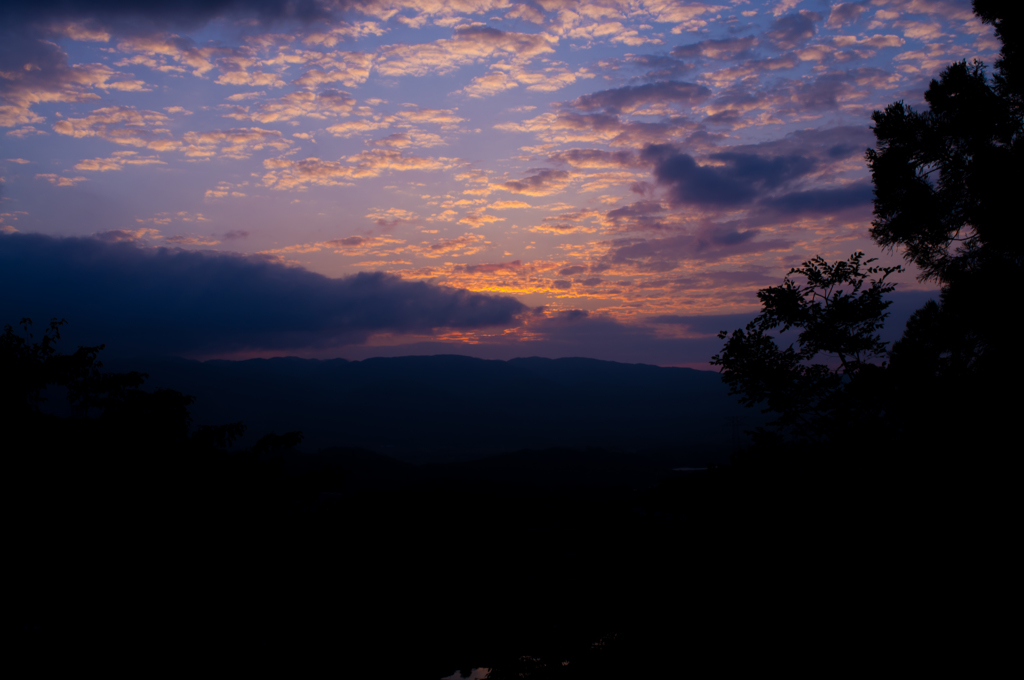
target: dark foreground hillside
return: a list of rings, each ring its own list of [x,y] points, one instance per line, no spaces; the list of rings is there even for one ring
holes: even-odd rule
[[[415,466],[361,450],[326,450],[315,456],[286,451],[224,453],[120,440],[105,450],[76,448],[12,465],[18,484],[13,536],[16,592],[10,610],[16,623],[14,642],[43,675],[76,667],[99,667],[115,673],[163,669],[183,671],[214,658],[215,668],[306,676],[323,671],[339,677],[437,680],[460,669],[495,668],[493,678],[589,678],[668,677],[719,657],[737,637],[766,635],[778,610],[815,618],[831,607],[862,607],[856,597],[870,594],[873,578],[809,599],[826,581],[862,565],[864,557],[847,551],[863,542],[862,513],[833,511],[842,485],[808,491],[783,478],[746,480],[725,469],[673,473],[661,458],[599,450],[518,451],[473,461]],[[807,502],[829,508],[827,525],[803,511]],[[797,629],[805,642],[828,643],[801,621]],[[749,614],[733,619],[740,603]]]
[[[87,666],[115,674],[204,668],[294,676],[439,680],[461,669],[493,668],[492,678],[581,679],[667,677],[774,666],[806,670],[869,665],[917,639],[905,622],[941,621],[954,603],[934,597],[933,581],[920,573],[952,541],[963,544],[955,507],[925,522],[901,505],[898,479],[866,489],[857,470],[841,475],[748,474],[729,468],[673,473],[657,458],[599,450],[524,451],[464,462],[415,466],[361,450],[328,449],[315,456],[287,451],[221,453],[121,440],[101,453],[80,449],[8,466],[16,480],[13,546],[12,644],[43,676]]]
[[[197,397],[191,411],[197,424],[215,424],[242,421],[250,425],[248,444],[265,431],[303,431],[303,451],[334,446],[360,447],[412,462],[455,460],[526,448],[594,446],[627,450],[685,449],[696,464],[727,461],[738,417],[748,429],[758,422],[758,413],[738,405],[717,372],[582,359],[525,358],[508,361],[490,361],[461,356],[412,356],[351,361],[339,359],[325,361],[290,358],[203,362],[175,359],[136,361],[124,366],[109,364],[115,370],[135,370],[148,373],[147,388],[169,388]]]
[[[107,674],[193,673],[199,668],[237,674],[438,680],[458,670],[493,669],[489,680],[641,678],[771,667],[812,670],[868,665],[913,643],[916,658],[946,645],[950,620],[977,618],[970,601],[934,595],[950,578],[950,551],[1007,564],[993,518],[1011,517],[1009,493],[991,493],[991,470],[920,464],[932,450],[904,443],[897,447],[859,431],[823,444],[800,442],[779,449],[770,437],[723,465],[704,466],[719,449],[690,445],[683,425],[702,415],[704,432],[728,436],[716,374],[570,360],[495,363],[441,357],[375,362],[164,362],[199,387],[197,399],[147,383],[140,374],[98,371],[98,347],[54,354],[55,324],[39,343],[5,330],[4,475],[9,509],[7,640],[21,663],[48,677],[96,669]],[[334,413],[339,423],[322,429],[341,444],[311,448],[294,429]],[[369,432],[405,455],[405,460],[353,444]],[[572,446],[510,447],[522,431],[542,441],[577,440]],[[189,414],[205,401],[223,418],[215,428]],[[429,387],[432,399],[420,394],[422,415],[406,395]],[[641,445],[613,446],[631,428]],[[245,413],[249,442],[230,421]],[[637,402],[661,415],[646,420],[635,410]],[[589,419],[574,409],[581,402],[602,416]],[[399,448],[420,437],[436,448]]]
[[[98,383],[106,402],[102,415],[59,417],[24,409],[6,423],[12,435],[4,460],[10,506],[8,646],[41,677],[95,668],[109,675],[211,672],[433,680],[475,668],[494,668],[491,678],[546,679],[656,678],[772,667],[812,671],[870,665],[913,644],[916,656],[938,653],[951,613],[971,615],[970,606],[935,594],[946,579],[949,549],[991,557],[989,534],[976,526],[978,493],[953,493],[931,469],[887,470],[810,451],[804,469],[742,466],[680,471],[686,453],[625,451],[608,448],[527,449],[474,459],[416,465],[357,447],[296,451],[296,436],[263,436],[253,447],[230,446],[230,430],[188,429],[188,400],[174,393],[121,390],[111,381]],[[979,471],[958,469],[956,491],[971,491]],[[986,500],[985,515],[1007,516],[997,497]],[[258,420],[249,428],[266,434]]]

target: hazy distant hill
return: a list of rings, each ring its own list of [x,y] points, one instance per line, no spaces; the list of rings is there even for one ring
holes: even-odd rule
[[[758,420],[758,412],[738,406],[716,372],[574,358],[557,360],[533,358],[497,361],[450,355],[367,359],[359,361],[286,358],[203,362],[174,359],[134,361],[127,365],[108,365],[113,370],[133,369],[150,373],[147,388],[172,388],[197,397],[192,413],[196,422],[205,425],[245,420],[249,440],[270,431],[302,430],[307,436],[302,448],[310,452],[332,446],[361,447],[413,462],[456,460],[526,448],[597,447],[628,450],[685,447],[698,459],[724,458],[731,443],[730,416],[741,416],[748,427]]]

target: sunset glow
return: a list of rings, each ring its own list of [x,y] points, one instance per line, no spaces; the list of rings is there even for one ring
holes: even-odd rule
[[[874,144],[870,113],[898,99],[920,108],[928,82],[952,61],[977,58],[991,65],[1000,45],[963,0],[877,0],[835,4],[813,0],[724,0],[720,3],[633,1],[388,0],[321,5],[312,13],[120,16],[104,13],[58,20],[45,15],[27,17],[18,43],[5,46],[0,66],[1,230],[133,242],[141,246],[257,255],[335,278],[366,271],[517,299],[524,306],[513,322],[461,327],[386,327],[352,339],[282,342],[225,350],[223,356],[362,356],[424,349],[500,357],[561,352],[537,343],[580,348],[562,352],[638,362],[647,347],[666,346],[650,363],[697,365],[715,349],[718,326],[698,319],[748,314],[758,310],[757,289],[778,283],[788,269],[815,255],[838,260],[859,249],[893,264],[868,238],[873,197],[863,151]],[[923,288],[911,270],[898,279],[900,292]]]

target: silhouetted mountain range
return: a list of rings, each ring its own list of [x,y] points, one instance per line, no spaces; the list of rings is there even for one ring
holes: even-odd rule
[[[197,425],[245,421],[249,433],[243,445],[263,433],[301,430],[306,437],[301,449],[311,452],[330,447],[363,448],[413,463],[465,460],[513,450],[561,447],[629,450],[684,449],[695,464],[726,459],[734,441],[737,416],[747,428],[760,421],[758,412],[738,406],[717,372],[576,358],[558,359],[527,358],[508,361],[484,360],[462,356],[442,355],[371,359],[360,361],[285,358],[203,362],[180,359],[133,360],[130,364],[108,366],[115,370],[135,369],[149,374],[146,389],[169,388],[197,397],[191,412]]]

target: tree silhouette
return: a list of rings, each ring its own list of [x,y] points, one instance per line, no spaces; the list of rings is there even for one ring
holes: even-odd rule
[[[830,441],[857,422],[878,416],[879,404],[871,398],[871,387],[885,363],[886,345],[878,336],[891,302],[882,297],[896,286],[885,279],[902,268],[869,266],[875,259],[864,260],[864,253],[856,252],[847,260],[830,264],[818,256],[789,271],[782,285],[759,290],[762,312],[743,329],[718,334],[727,341],[721,353],[714,356],[711,364],[720,366],[724,379],[747,407],[764,402],[765,410],[778,416],[768,425],[779,436],[817,442]],[[800,329],[794,343],[780,349],[777,334]],[[804,278],[804,283],[793,279],[794,275]]]
[[[900,422],[905,437],[921,450],[953,452],[980,446],[988,438],[993,445],[1012,418],[1012,401],[1005,398],[1005,385],[1016,385],[1023,377],[1017,352],[1018,297],[1012,294],[1024,274],[1024,232],[1015,219],[1019,188],[1024,185],[1024,95],[1020,70],[1021,27],[1017,3],[994,0],[974,0],[974,11],[983,21],[994,25],[1003,47],[991,80],[981,62],[950,64],[926,92],[927,111],[916,111],[899,101],[872,115],[877,146],[866,154],[875,188],[875,216],[871,233],[877,243],[890,251],[898,250],[920,269],[920,278],[941,284],[941,298],[914,313],[902,338],[893,347],[890,364],[893,389],[890,411]]]
[[[1016,3],[976,0],[973,9],[985,22],[994,24],[1003,48],[991,81],[983,63],[962,61],[948,66],[925,94],[928,111],[916,111],[899,101],[872,115],[877,146],[866,153],[876,191],[872,236],[883,248],[902,251],[906,259],[920,267],[921,279],[935,281],[943,286],[941,305],[923,310],[915,317],[915,333],[905,339],[899,353],[906,357],[912,353],[911,345],[930,352],[921,342],[925,336],[952,340],[939,354],[960,356],[962,360],[935,363],[935,371],[948,373],[955,365],[967,372],[994,372],[1014,364],[1016,314],[1007,309],[1007,300],[995,292],[1013,290],[1019,283],[1024,263],[1024,231],[1011,216],[1017,212],[1018,190],[1024,183],[1024,91],[1021,87],[1019,57],[1021,28]]]
[[[1021,380],[1017,349],[1016,297],[999,293],[1015,290],[1024,272],[1024,232],[1009,216],[1016,212],[1016,192],[1024,183],[1024,107],[1019,68],[1020,23],[1011,3],[977,0],[973,9],[984,21],[994,24],[1003,48],[991,81],[981,62],[951,64],[924,94],[929,110],[919,112],[899,101],[873,114],[877,148],[866,151],[875,191],[872,238],[885,249],[899,251],[920,270],[920,278],[941,284],[940,302],[931,302],[913,315],[903,336],[888,353],[877,336],[887,304],[881,297],[894,286],[884,280],[895,268],[861,269],[861,255],[831,266],[819,258],[789,272],[807,277],[804,287],[787,278],[783,285],[759,292],[764,311],[743,331],[734,332],[714,362],[745,405],[762,403],[778,417],[771,423],[774,439],[761,432],[759,442],[781,445],[783,437],[820,442],[841,440],[847,432],[884,430],[917,451],[935,455],[960,451],[1005,428],[1013,403],[1004,399],[1003,385]],[[795,348],[779,349],[771,332],[801,328]],[[831,362],[813,363],[819,353],[832,357]],[[864,285],[870,273],[881,277]]]

